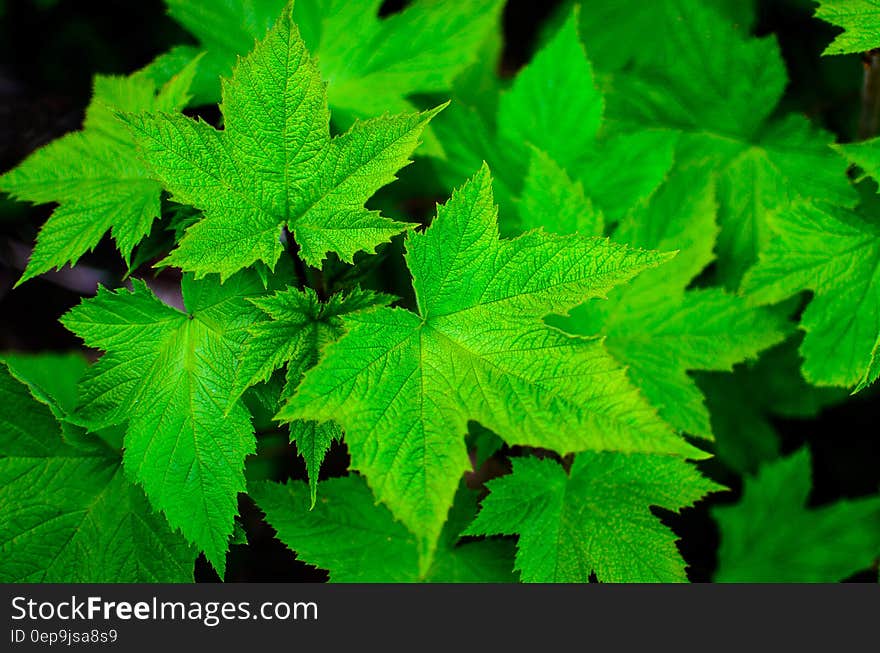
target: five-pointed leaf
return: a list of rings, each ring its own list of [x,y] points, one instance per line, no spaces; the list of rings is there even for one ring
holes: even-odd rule
[[[817,385],[834,385],[861,388],[873,382],[880,373],[877,350],[880,339],[880,284],[877,271],[880,263],[880,229],[872,218],[857,211],[803,203],[773,217],[772,225],[778,235],[757,265],[744,280],[744,289],[756,303],[778,302],[804,290],[813,290],[814,297],[802,315],[800,327],[807,332],[800,350],[804,358],[803,372],[808,381]]]
[[[197,282],[186,276],[182,287],[188,314],[160,302],[140,280],[133,280],[133,291],[101,289],[95,298],[85,300],[62,318],[64,325],[83,339],[87,345],[107,352],[91,369],[81,386],[80,421],[93,427],[126,422],[124,465],[129,476],[143,486],[151,503],[166,514],[170,523],[204,551],[209,561],[223,575],[228,538],[232,533],[238,493],[245,490],[244,459],[255,447],[250,415],[240,401],[224,412],[241,354],[241,348],[256,309],[245,299],[262,293],[262,285],[255,274],[243,273],[220,285],[215,278]]]
[[[811,485],[811,463],[809,449],[805,448],[789,457],[764,465],[756,476],[746,478],[742,498],[735,506],[717,507],[712,511],[720,529],[719,565],[715,577],[716,582],[837,582],[856,572],[866,569],[880,556],[880,496],[841,501],[811,509],[807,508]]]
[[[376,190],[394,180],[396,171],[407,164],[423,129],[436,111],[379,118],[357,123],[342,136],[331,138],[325,87],[314,61],[308,54],[287,9],[275,26],[247,57],[238,62],[230,82],[224,82],[222,110],[226,127],[220,132],[209,125],[181,115],[157,114],[128,115],[126,119],[146,161],[176,201],[198,207],[206,217],[190,228],[166,261],[198,276],[217,271],[223,279],[259,260],[273,268],[283,249],[281,234],[283,226],[290,228],[306,262],[317,266],[329,251],[350,262],[357,251],[371,250],[406,227],[362,206]]]
[[[0,189],[19,199],[39,203],[59,202],[59,206],[41,229],[26,269],[18,283],[69,263],[74,264],[83,254],[94,249],[105,234],[110,230],[124,259],[129,264],[133,248],[147,233],[160,212],[161,185],[155,181],[139,158],[132,137],[114,115],[114,111],[175,111],[183,107],[189,98],[187,91],[198,62],[194,61],[157,91],[156,84],[141,72],[127,77],[95,76],[93,100],[87,110],[83,130],[69,134],[39,149],[17,167],[0,178]]]
[[[453,196],[424,234],[410,234],[407,241],[407,263],[412,274],[419,312],[386,308],[344,318],[347,334],[327,348],[321,362],[306,374],[305,379],[278,417],[336,421],[343,427],[353,466],[364,473],[376,494],[408,528],[422,539],[424,562],[428,562],[462,473],[470,467],[463,441],[469,420],[478,421],[510,443],[552,448],[562,452],[589,449],[668,452],[702,455],[668,430],[629,383],[597,339],[571,337],[541,323],[546,314],[564,311],[588,298],[601,296],[614,286],[669,257],[615,245],[603,239],[530,232],[514,240],[499,240],[489,172],[485,167]]]
[[[516,568],[521,571],[523,582],[589,582],[593,572],[600,582],[682,582],[686,580],[685,564],[675,544],[677,537],[649,510],[652,505],[676,511],[692,504],[708,493],[723,488],[702,477],[693,465],[675,456],[586,452],[575,457],[568,475],[563,467],[550,459],[514,458],[512,474],[488,482],[490,493],[483,501],[480,513],[464,535],[519,535]]]
[[[0,364],[0,501],[5,508],[0,512],[0,582],[192,582],[195,552],[178,533],[173,533],[164,518],[150,509],[141,489],[131,484],[124,475],[119,454],[106,448],[87,451],[69,446],[61,437],[61,426],[47,404],[46,394],[36,395],[10,374],[5,364]],[[75,396],[75,384],[65,374],[66,385],[53,381],[54,395]]]
[[[514,582],[512,545],[504,541],[486,541],[457,544],[459,531],[474,517],[476,502],[472,492],[463,488],[459,491],[432,565],[426,572],[420,574],[418,541],[384,506],[376,505],[370,489],[360,476],[352,476],[330,479],[321,483],[321,497],[314,509],[310,506],[309,493],[304,484],[291,481],[287,484],[261,483],[249,487],[249,494],[266,514],[268,522],[278,532],[278,536],[302,561],[330,571],[330,582]]]

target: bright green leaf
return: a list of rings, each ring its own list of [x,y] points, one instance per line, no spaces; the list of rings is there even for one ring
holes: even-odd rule
[[[812,290],[815,295],[801,318],[801,327],[806,333],[801,349],[804,360],[803,370],[805,378],[813,384],[861,388],[873,382],[880,373],[876,355],[880,334],[880,284],[877,280],[877,268],[880,261],[880,231],[872,218],[851,210],[803,203],[774,215],[770,224],[778,235],[745,280],[743,289],[755,303],[778,302],[804,290]]]
[[[160,302],[140,280],[133,280],[133,291],[101,289],[95,298],[85,300],[62,318],[64,325],[84,340],[85,344],[107,352],[91,369],[81,386],[80,420],[92,428],[127,422],[124,461],[127,474],[143,486],[152,505],[166,514],[170,523],[204,551],[209,561],[222,574],[239,492],[245,491],[244,458],[255,450],[250,414],[239,401],[224,412],[255,308],[246,299],[262,294],[262,285],[254,274],[243,273],[220,285],[215,278],[197,282],[186,276],[182,287],[187,314]]]
[[[714,187],[698,171],[691,174],[681,172],[662,188],[643,211],[633,213],[620,224],[613,239],[636,247],[664,250],[680,249],[676,258],[655,270],[647,271],[632,283],[611,291],[608,301],[595,301],[572,310],[569,317],[552,320],[565,331],[586,335],[601,334],[610,353],[629,369],[630,377],[669,424],[688,434],[711,438],[710,417],[698,388],[688,373],[695,370],[730,370],[734,364],[756,356],[758,352],[782,340],[787,330],[783,321],[768,311],[751,306],[743,299],[716,288],[687,290],[689,284],[712,260],[716,232]],[[545,216],[547,228],[555,231],[554,215],[550,211]]]
[[[149,231],[154,220],[159,217],[161,188],[138,157],[133,139],[113,114],[117,111],[177,111],[189,100],[188,87],[199,61],[194,61],[159,89],[144,73],[136,73],[128,77],[95,76],[93,99],[87,110],[83,130],[69,134],[39,149],[13,170],[0,177],[0,189],[18,199],[40,204],[58,202],[59,206],[41,229],[26,269],[18,283],[68,263],[75,264],[83,254],[94,249],[105,234],[110,231],[124,259],[129,263],[133,249]]]
[[[514,458],[512,474],[488,482],[490,493],[484,501],[480,513],[465,533],[471,535],[519,535],[516,564],[524,582],[590,582],[591,573],[604,582],[682,582],[686,580],[685,564],[676,546],[677,537],[650,510],[651,505],[678,511],[720,487],[700,475],[693,465],[673,456],[585,452],[576,455],[568,475],[563,467],[550,459]]]
[[[190,229],[166,261],[200,277],[216,271],[223,279],[260,260],[273,269],[282,251],[281,230],[285,225],[291,230],[305,262],[317,266],[329,251],[349,262],[359,250],[370,250],[406,228],[405,224],[390,220],[362,206],[376,190],[394,180],[396,172],[407,163],[425,125],[437,111],[383,117],[357,123],[343,135],[331,138],[325,87],[316,65],[307,52],[288,11],[248,57],[240,60],[223,91],[224,130],[218,131],[206,123],[177,114],[128,114],[126,119],[150,167],[176,201],[198,207],[206,216]]]
[[[668,130],[648,130],[601,138],[604,99],[594,82],[592,68],[577,33],[577,12],[570,12],[565,21],[546,44],[518,74],[508,89],[500,94],[496,116],[485,116],[472,105],[477,98],[454,98],[453,105],[433,124],[446,152],[445,161],[435,163],[441,178],[450,188],[459,184],[484,160],[491,165],[495,178],[495,191],[502,208],[502,234],[515,233],[521,227],[514,217],[519,212],[523,222],[529,219],[513,200],[523,193],[534,149],[540,150],[575,183],[581,183],[596,207],[614,220],[620,219],[628,210],[647,198],[658,186],[671,165],[673,148],[677,134]]]
[[[499,240],[489,172],[484,167],[472,180],[456,192],[424,234],[409,234],[406,258],[413,277],[419,312],[385,308],[345,318],[347,334],[329,347],[278,417],[286,419],[334,420],[342,425],[354,468],[363,472],[376,494],[409,529],[421,537],[427,562],[463,472],[470,467],[463,440],[469,420],[476,420],[508,442],[550,448],[563,452],[587,449],[661,452],[700,456],[701,452],[669,432],[629,383],[597,339],[570,337],[540,321],[549,313],[565,311],[588,298],[604,295],[610,288],[669,257],[662,254],[631,249],[596,238],[549,235],[536,230],[513,240]]]

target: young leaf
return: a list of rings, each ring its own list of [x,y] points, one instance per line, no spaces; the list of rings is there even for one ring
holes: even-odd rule
[[[5,507],[0,514],[0,582],[56,582],[79,583],[116,582],[192,582],[195,552],[178,533],[173,533],[162,516],[152,512],[141,490],[125,479],[118,454],[108,450],[87,452],[69,446],[62,440],[60,424],[45,403],[46,395],[34,395],[0,363],[0,502]],[[59,395],[69,396],[76,383],[67,378],[64,390],[56,383]]]
[[[804,360],[803,370],[805,378],[813,384],[862,388],[874,381],[880,373],[876,353],[880,336],[880,287],[877,280],[877,266],[880,259],[880,230],[872,219],[858,212],[829,206],[802,203],[774,216],[771,224],[778,235],[745,280],[743,289],[755,303],[777,302],[803,290],[813,290],[815,295],[801,318],[801,327],[806,333],[801,349]]]
[[[170,523],[201,549],[222,576],[228,539],[232,532],[238,493],[245,490],[244,458],[256,449],[249,412],[239,401],[224,414],[225,401],[230,394],[243,343],[256,309],[246,300],[264,292],[256,274],[242,273],[221,286],[215,278],[199,282],[184,277],[183,294],[187,314],[161,303],[140,280],[133,280],[133,290],[108,291],[102,288],[96,297],[84,301],[61,318],[64,325],[83,339],[86,345],[108,352],[92,367],[81,386],[80,421],[94,428],[126,422],[124,465],[129,476],[143,486],[152,505],[166,514]]]
[[[264,513],[280,539],[305,562],[330,571],[330,582],[386,582],[398,583],[421,582],[513,582],[513,546],[503,541],[485,541],[457,544],[459,530],[472,519],[476,509],[476,502],[471,492],[463,488],[459,491],[449,522],[445,528],[432,565],[426,572],[420,572],[418,540],[382,506],[377,506],[369,488],[360,476],[352,476],[329,479],[321,483],[321,497],[314,509],[309,506],[308,491],[302,483],[290,482],[285,485],[267,482],[255,484],[249,488],[249,493]]]
[[[422,541],[424,561],[428,562],[462,473],[470,467],[463,441],[469,420],[476,420],[509,442],[568,451],[595,449],[704,455],[670,432],[626,380],[625,372],[612,361],[598,339],[573,338],[541,323],[545,315],[566,310],[665,260],[669,256],[618,246],[598,238],[555,236],[535,231],[513,240],[499,240],[489,172],[486,166],[450,198],[426,232],[407,236],[407,262],[412,275],[419,312],[385,308],[344,318],[347,333],[328,349],[278,416],[284,419],[335,420],[343,427],[353,466],[364,473],[377,496]]]
[[[807,505],[811,486],[811,463],[809,450],[804,448],[789,457],[764,465],[756,476],[746,478],[742,498],[736,506],[714,508],[713,513],[721,532],[718,570],[715,576],[715,582],[837,582],[858,571],[866,569],[880,556],[880,496],[842,501],[810,510]]]
[[[159,89],[144,73],[136,73],[128,77],[95,76],[93,98],[87,110],[83,130],[69,134],[39,149],[13,170],[0,177],[0,189],[19,199],[39,203],[58,202],[59,206],[41,229],[27,267],[17,284],[68,263],[75,264],[83,254],[94,249],[105,234],[110,230],[126,263],[130,263],[132,250],[150,230],[153,221],[159,216],[161,188],[138,157],[132,137],[114,115],[114,111],[177,111],[189,100],[188,87],[198,63],[194,61]]]
[[[876,0],[818,0],[819,5],[816,9],[815,16],[825,21],[844,29],[826,49],[823,54],[827,55],[865,52],[880,47],[880,3]]]
[[[178,114],[127,114],[126,119],[147,163],[176,201],[193,205],[206,215],[190,229],[166,261],[200,277],[216,271],[224,279],[259,260],[273,269],[283,249],[280,238],[283,225],[290,228],[306,263],[317,266],[329,251],[350,263],[356,251],[372,249],[407,227],[362,206],[376,190],[396,179],[394,174],[407,163],[424,127],[439,109],[420,114],[387,116],[356,124],[343,135],[331,139],[325,86],[293,23],[287,9],[273,28],[248,56],[240,61],[223,89],[224,130],[218,131],[209,125]]]
[[[268,380],[274,371],[286,364],[288,368],[286,383],[280,398],[287,399],[299,384],[305,372],[317,363],[320,352],[330,343],[338,339],[344,333],[342,316],[388,304],[393,297],[359,289],[347,294],[334,294],[323,304],[312,289],[289,289],[267,296],[250,300],[264,315],[262,320],[255,322],[248,330],[249,336],[245,344],[231,399],[234,403],[247,388],[259,382]],[[291,437],[306,462],[314,506],[319,470],[324,457],[333,440],[341,439],[342,433],[334,422],[319,423],[297,420],[290,424]]]
[[[339,339],[343,333],[343,316],[389,304],[393,297],[358,288],[347,294],[334,294],[325,302],[320,301],[315,291],[310,288],[303,289],[289,288],[267,296],[253,298],[251,302],[262,313],[261,318],[248,328],[249,336],[245,344],[244,355],[237,373],[232,400],[237,400],[245,389],[262,381],[267,381],[276,370],[287,364],[287,382],[281,397],[286,398],[292,394],[305,372],[317,363],[319,354],[329,343]]]
[[[604,582],[686,582],[685,565],[675,544],[677,537],[649,510],[652,505],[676,511],[692,504],[710,492],[723,489],[700,475],[694,466],[674,456],[585,452],[576,455],[568,475],[560,465],[550,459],[514,458],[512,474],[487,482],[490,492],[475,520],[463,534],[470,535],[519,535],[516,564],[524,582],[589,582],[591,573]]]

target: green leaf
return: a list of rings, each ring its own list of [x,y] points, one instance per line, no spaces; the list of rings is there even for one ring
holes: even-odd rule
[[[6,365],[9,374],[28,387],[35,398],[49,406],[55,416],[60,419],[74,412],[77,404],[77,383],[85,372],[87,365],[85,357],[78,353],[60,354],[43,353],[38,355],[20,354],[5,354],[0,357]]]
[[[563,171],[573,183],[580,183],[597,208],[614,220],[620,219],[628,210],[647,198],[659,185],[671,165],[673,146],[677,135],[670,131],[650,130],[606,137],[600,134],[604,107],[604,96],[596,87],[591,66],[577,33],[577,11],[572,11],[550,40],[517,75],[510,87],[499,96],[496,116],[486,117],[471,105],[481,99],[472,97],[454,98],[453,105],[433,124],[446,152],[446,160],[434,163],[442,180],[450,188],[461,183],[484,159],[490,164],[495,175],[495,190],[502,208],[502,233],[515,233],[521,226],[514,218],[520,212],[521,222],[529,218],[512,200],[524,194],[528,174],[537,175],[537,170],[526,170],[535,149],[540,150]]]
[[[152,505],[166,514],[170,523],[201,549],[222,576],[228,539],[233,529],[238,493],[245,490],[244,458],[256,449],[249,412],[239,401],[224,413],[225,399],[231,395],[234,376],[255,308],[246,300],[264,292],[256,274],[243,273],[220,285],[215,278],[198,282],[184,277],[183,294],[187,314],[160,302],[141,280],[133,279],[133,290],[108,291],[102,288],[96,297],[84,301],[61,318],[64,325],[83,339],[86,345],[107,352],[91,369],[80,387],[82,405],[78,415],[82,423],[94,428],[127,422],[124,463],[128,476],[143,486]]]
[[[633,213],[620,224],[613,239],[636,247],[664,250],[680,249],[676,258],[655,270],[647,271],[632,283],[612,291],[607,301],[594,301],[576,308],[565,318],[555,318],[552,323],[569,332],[586,335],[601,334],[609,351],[620,363],[627,366],[631,378],[667,422],[678,430],[706,438],[712,438],[710,417],[699,389],[688,373],[697,370],[731,370],[734,364],[756,356],[758,352],[782,340],[788,330],[783,320],[767,310],[751,306],[743,299],[716,288],[687,290],[688,285],[714,258],[713,249],[716,234],[714,185],[706,182],[700,171],[677,173],[642,211]],[[547,229],[557,230],[552,210],[543,215]]]
[[[459,583],[490,582],[514,582],[512,544],[504,541],[486,541],[458,543],[458,531],[475,515],[476,503],[473,493],[463,488],[459,491],[450,520],[445,529],[432,565],[424,572],[420,571],[418,540],[383,506],[376,504],[368,486],[360,476],[329,479],[321,483],[321,497],[314,509],[310,506],[308,490],[303,483],[290,482],[285,485],[266,482],[251,485],[250,493],[281,540],[305,563],[329,570],[331,582],[383,582],[388,583],[431,582]]]
[[[510,89],[501,94],[498,111],[498,131],[501,138],[513,143],[529,143],[544,151],[564,168],[568,167],[593,145],[602,121],[604,101],[594,82],[592,68],[577,34],[577,11],[573,11],[554,37],[515,78]]]
[[[378,20],[382,0],[296,0],[293,17],[301,27],[306,44],[317,57],[322,74],[329,82],[327,92],[334,119],[346,124],[357,118],[368,118],[388,112],[406,112],[414,110],[411,96],[434,94],[448,95],[454,80],[476,60],[480,46],[498,25],[503,4],[502,0],[472,0],[468,3],[449,0],[415,0],[398,12]],[[439,144],[429,138],[425,148],[435,155],[442,155]]]
[[[331,138],[325,87],[316,65],[307,52],[287,10],[275,26],[247,57],[239,61],[229,82],[224,84],[222,108],[225,126],[222,131],[179,114],[127,114],[126,120],[154,174],[179,202],[198,207],[206,216],[190,229],[166,261],[200,277],[216,271],[224,279],[259,260],[273,269],[282,251],[281,230],[285,225],[291,230],[306,263],[317,266],[329,251],[348,263],[359,250],[371,250],[406,228],[405,224],[390,220],[362,206],[376,190],[394,180],[396,171],[407,164],[425,125],[440,109],[418,114],[387,116],[357,123],[343,135]]]
[[[757,361],[735,366],[734,374],[703,374],[698,377],[699,386],[704,394],[711,418],[716,456],[729,468],[740,474],[755,473],[762,463],[776,459],[779,455],[780,441],[770,420],[772,416],[803,420],[814,418],[826,407],[842,402],[848,397],[847,391],[839,388],[820,388],[807,383],[800,371],[803,360],[797,352],[804,333],[798,333],[796,337],[789,338],[783,343],[763,352]]]
[[[275,370],[287,364],[287,379],[280,399],[287,399],[299,384],[305,372],[317,363],[320,352],[344,333],[342,316],[388,304],[393,297],[359,289],[346,294],[333,295],[323,304],[312,289],[289,288],[271,295],[250,300],[263,314],[263,318],[249,327],[241,363],[237,372],[232,401],[236,401],[247,387],[269,379]],[[305,461],[314,505],[320,466],[333,440],[341,440],[342,434],[337,424],[330,422],[319,424],[313,421],[297,421],[290,425],[291,437]]]
[[[682,14],[688,15],[693,4],[702,5],[694,11],[714,11],[724,18],[726,23],[734,25],[741,31],[748,31],[755,18],[755,6],[753,0],[652,0],[635,5],[611,0],[591,0],[580,13],[579,26],[589,55],[600,69],[611,71],[621,70],[630,65],[642,66],[660,61],[674,65],[676,57],[688,55],[676,49],[677,43],[668,37],[691,26],[680,24]]]
[[[116,582],[192,582],[195,552],[178,533],[173,533],[162,516],[152,512],[141,490],[128,481],[122,471],[121,460],[106,449],[100,454],[69,447],[62,439],[60,425],[46,404],[46,395],[36,394],[12,375],[5,364],[0,364],[0,501],[5,508],[0,515],[0,582],[54,582],[77,583]],[[75,388],[75,382],[66,374],[51,384],[56,395],[68,397]],[[30,362],[30,370],[40,366],[35,359]]]
[[[876,352],[880,336],[880,285],[877,280],[877,266],[880,261],[880,230],[873,219],[857,211],[802,203],[774,216],[771,224],[778,235],[744,282],[743,289],[755,303],[777,302],[805,290],[814,291],[814,297],[802,316],[800,326],[807,333],[800,350],[804,358],[803,374],[810,383],[823,386],[834,385],[859,389],[873,382],[879,374]]]
[[[488,482],[489,493],[476,519],[463,534],[470,535],[519,535],[516,564],[524,582],[589,582],[591,573],[604,582],[686,582],[685,564],[676,546],[676,537],[649,509],[654,506],[676,511],[692,504],[708,493],[723,488],[702,477],[692,465],[676,457],[659,455],[583,452],[575,457],[568,475],[562,466],[549,459],[514,458],[512,474]]]
[[[321,362],[307,373],[302,384],[278,417],[285,419],[335,420],[343,427],[353,467],[363,472],[376,494],[408,528],[422,539],[424,560],[428,562],[462,473],[470,467],[463,440],[470,420],[476,420],[510,443],[552,448],[562,452],[589,449],[675,453],[696,456],[704,455],[670,432],[629,384],[598,339],[573,338],[541,323],[545,315],[566,310],[663,261],[666,255],[620,247],[601,239],[578,236],[553,236],[535,230],[514,240],[499,240],[489,172],[486,167],[453,195],[424,234],[410,234],[407,239],[407,262],[412,274],[419,312],[385,308],[345,318],[346,335],[326,349]]]
[[[148,69],[160,79],[167,59],[185,60],[204,52],[202,63],[193,84],[194,105],[215,104],[220,98],[220,77],[228,78],[238,55],[243,56],[252,50],[255,40],[262,40],[281,14],[289,0],[165,0],[169,15],[196,37],[200,47],[180,46],[176,47],[152,63]]]
[[[95,76],[93,99],[87,110],[83,130],[69,134],[39,149],[13,170],[0,177],[0,189],[18,199],[40,204],[57,202],[59,206],[41,229],[26,269],[18,284],[52,269],[76,263],[83,254],[94,249],[105,234],[110,231],[126,263],[130,263],[132,250],[150,230],[152,223],[160,214],[161,185],[155,181],[139,158],[132,137],[114,115],[114,111],[175,111],[183,107],[189,98],[187,89],[198,64],[196,59],[160,88],[142,72],[126,77]]]
[[[816,508],[807,508],[811,485],[811,466],[809,450],[804,448],[789,457],[764,465],[756,476],[746,478],[742,498],[736,506],[718,507],[712,511],[721,533],[718,569],[715,576],[716,582],[837,582],[856,572],[866,569],[880,556],[880,496],[841,501]]]
[[[524,231],[544,227],[547,216],[552,216],[552,231],[564,234],[580,233],[590,235],[602,235],[604,228],[604,221],[601,211],[595,208],[585,194],[582,183],[573,181],[562,167],[545,153],[537,149],[532,152],[519,206],[520,225]]]
[[[664,42],[659,51],[648,48],[634,70],[615,71],[605,82],[608,121],[619,129],[651,126],[679,130],[682,134],[676,153],[679,171],[696,168],[716,183],[719,227],[717,277],[730,290],[738,289],[743,275],[770,244],[769,216],[798,201],[820,199],[842,206],[854,206],[858,201],[846,175],[846,163],[829,148],[833,136],[813,127],[802,115],[773,116],[786,86],[785,66],[774,38],[750,38],[701,0],[668,0],[656,4],[668,29],[652,28]],[[618,22],[605,24],[601,39],[631,44],[628,34],[643,27],[644,12],[617,10]],[[601,22],[585,33],[586,42],[597,36]]]
[[[454,79],[476,60],[481,45],[498,24],[503,1],[499,0],[473,0],[469,2],[455,2],[451,0],[415,0],[401,11],[380,19],[381,0],[296,0],[293,9],[293,17],[309,50],[316,58],[324,79],[328,80],[327,94],[334,121],[347,126],[354,120],[375,117],[389,112],[403,113],[415,110],[411,96],[448,93]],[[216,102],[220,96],[219,77],[228,78],[238,55],[243,56],[252,49],[254,41],[262,39],[288,3],[284,0],[166,0],[170,14],[197,38],[205,56],[194,85],[197,103],[208,104]],[[172,53],[192,56],[197,50],[176,48]],[[440,146],[429,137],[432,154],[441,154]]]
[[[880,3],[876,0],[818,0],[819,4],[814,16],[844,29],[826,49],[822,54],[827,55],[864,52],[880,47]]]
[[[249,328],[243,358],[239,367],[231,400],[236,401],[245,389],[262,381],[267,381],[276,370],[288,365],[287,382],[281,396],[285,398],[292,394],[305,372],[317,363],[320,352],[330,343],[339,339],[344,332],[342,316],[389,304],[394,297],[358,288],[346,294],[339,293],[331,296],[327,302],[321,302],[312,288],[303,289],[289,288],[270,295],[250,300],[262,315]]]

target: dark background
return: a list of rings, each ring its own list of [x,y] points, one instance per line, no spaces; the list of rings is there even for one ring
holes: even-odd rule
[[[153,57],[175,44],[193,40],[165,14],[161,0],[121,2],[94,0],[5,0],[5,14],[0,19],[0,173],[12,167],[38,147],[80,126],[95,73],[126,74],[149,63]],[[0,198],[0,351],[62,351],[78,348],[81,344],[57,322],[59,316],[82,299],[84,287],[98,279],[120,279],[123,270],[114,246],[106,241],[82,260],[86,280],[68,272],[43,276],[12,290],[39,227],[51,213],[53,206],[31,207]],[[819,54],[837,31],[812,17],[812,2],[797,0],[765,0],[759,4],[758,34],[777,33],[788,65],[790,81],[783,107],[804,112],[844,141],[854,139],[860,101],[861,63],[857,56],[821,58]],[[786,453],[809,443],[814,458],[814,504],[876,492],[880,484],[880,440],[876,435],[877,397],[870,393],[825,410],[814,420],[774,419]],[[242,515],[251,547],[233,547],[227,580],[268,581],[325,580],[325,574],[300,563],[276,540],[248,499],[242,499]],[[737,478],[724,478],[735,491],[716,496],[679,515],[663,513],[662,518],[682,536],[680,546],[694,581],[709,581],[714,570],[718,536],[708,506],[737,500]],[[504,15],[505,48],[500,71],[508,76],[529,59],[541,22],[558,3],[509,0]],[[269,431],[260,434],[259,455],[248,465],[267,465],[272,476],[305,478],[305,470],[283,432]],[[330,476],[344,474],[349,462],[343,446],[333,447],[322,472]],[[198,580],[218,580],[202,560],[197,567]],[[384,11],[395,11],[405,4],[400,0],[387,1]],[[852,580],[877,580],[869,572]]]

